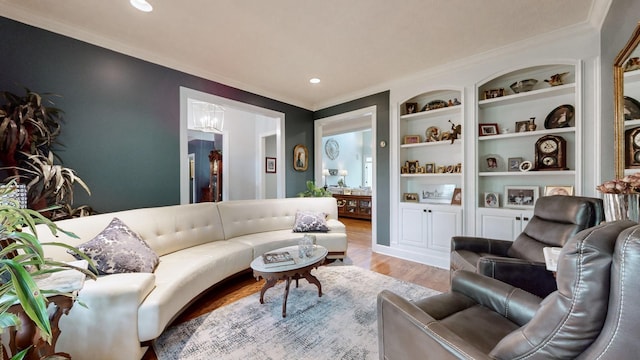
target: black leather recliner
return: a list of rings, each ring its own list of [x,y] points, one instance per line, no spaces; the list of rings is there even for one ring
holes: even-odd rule
[[[539,199],[535,204],[533,216],[521,234],[513,241],[509,241],[476,237],[458,236],[452,238],[450,268],[452,272],[458,270],[470,270],[497,279],[542,297],[556,290],[556,282],[552,273],[546,270],[542,247],[561,247],[574,235],[580,231],[598,224],[604,221],[603,201],[598,198],[571,196],[546,196]]]
[[[640,298],[640,287],[637,283],[637,277],[640,272],[640,224],[626,220],[607,223],[585,230],[570,239],[560,253],[557,271],[558,290],[543,299],[497,280],[464,270],[454,273],[450,292],[411,302],[387,290],[382,291],[378,296],[378,325],[380,360],[437,359],[636,359],[640,350],[637,334],[640,329],[640,312],[636,299]]]

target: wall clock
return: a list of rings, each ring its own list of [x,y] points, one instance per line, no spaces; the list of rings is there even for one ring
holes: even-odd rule
[[[566,163],[566,140],[560,136],[552,135],[546,135],[541,137],[536,141],[535,148],[535,170],[567,170]]]
[[[626,157],[625,155],[626,168],[640,168],[640,127],[635,127],[625,131],[625,149]]]
[[[325,144],[325,152],[328,158],[332,160],[334,160],[338,157],[339,153],[339,146],[338,142],[334,139],[329,139]]]

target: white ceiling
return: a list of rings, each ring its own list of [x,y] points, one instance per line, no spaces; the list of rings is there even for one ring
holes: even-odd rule
[[[131,7],[128,0],[0,0],[0,15],[172,68],[312,110],[376,91],[385,90],[384,85],[392,81],[556,30],[572,26],[598,26],[612,0],[319,0],[192,0],[186,1],[148,0],[155,7],[152,13],[143,13]],[[322,79],[321,84],[313,85],[307,81],[313,76]]]

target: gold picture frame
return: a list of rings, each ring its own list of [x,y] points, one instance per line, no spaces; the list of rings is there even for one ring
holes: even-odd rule
[[[294,155],[293,160],[293,166],[294,170],[299,171],[307,171],[308,167],[308,150],[306,146],[302,144],[299,144],[294,147],[293,154]]]

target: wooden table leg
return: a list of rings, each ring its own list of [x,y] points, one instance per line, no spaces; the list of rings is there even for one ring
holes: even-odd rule
[[[286,308],[288,295],[291,281],[292,277],[288,277],[286,281],[286,285],[285,290],[283,302],[282,312],[282,316],[283,318],[286,317]]]
[[[277,279],[275,278],[271,278],[267,279],[264,280],[266,280],[265,284],[261,290],[260,295],[260,303],[263,304],[264,304],[264,295],[267,289],[271,288],[272,287],[277,283]]]
[[[304,278],[310,283],[315,284],[318,288],[319,297],[323,296],[322,295],[321,283],[320,283],[318,279],[309,272],[305,272],[303,275]]]

